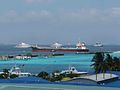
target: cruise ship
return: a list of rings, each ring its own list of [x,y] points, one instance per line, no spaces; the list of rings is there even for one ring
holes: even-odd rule
[[[98,47],[104,47],[102,46],[104,45],[99,42],[95,42],[97,43],[93,46]]]
[[[85,45],[85,43],[81,43],[79,41],[76,45],[76,47],[63,47],[62,44],[56,43],[55,43],[50,47],[42,47],[35,45],[37,46],[31,46],[33,52],[77,52],[75,53],[84,52],[88,52],[89,50]]]
[[[21,42],[23,43],[19,43],[21,44],[14,46],[17,48],[28,48],[32,46],[28,44]]]

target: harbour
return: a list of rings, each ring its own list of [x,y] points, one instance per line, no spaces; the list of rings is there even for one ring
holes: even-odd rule
[[[49,73],[52,73],[57,70],[62,71],[62,70],[66,70],[69,66],[70,65],[75,67],[78,71],[82,72],[86,72],[90,74],[90,75],[94,73],[93,67],[92,69],[90,65],[93,63],[91,61],[95,53],[81,53],[78,54],[74,53],[59,53],[61,54],[56,53],[52,54],[48,53],[40,53],[31,52],[31,49],[29,48],[27,49],[19,49],[19,52],[17,48],[13,50],[13,46],[10,48],[14,51],[12,52],[16,52],[18,53],[13,54],[9,54],[11,53],[11,50],[5,53],[10,53],[7,55],[11,55],[16,56],[21,54],[21,55],[29,53],[32,53],[33,57],[29,59],[15,59],[15,58],[4,60],[0,60],[0,67],[1,71],[6,68],[8,69],[15,65],[15,64],[21,67],[21,70],[25,72],[29,72],[35,75],[39,73],[40,72],[45,71]],[[94,82],[97,82],[93,84],[87,83],[85,82],[81,83],[75,82],[71,84],[72,83],[64,83],[67,85],[83,85],[83,84],[96,86],[97,85],[96,83],[101,83],[105,83],[104,87],[105,86],[112,87],[118,87],[117,84],[118,83],[120,82],[118,78],[119,77],[114,77],[116,78],[109,78],[105,80],[96,81]],[[112,46],[111,52],[105,52],[110,50],[104,50],[104,52],[109,53],[111,54],[109,55],[120,57],[120,55],[118,51],[119,49],[115,47],[114,49]],[[41,82],[36,82],[36,79],[38,78],[32,79],[34,81],[28,82],[30,81],[26,81],[30,79],[30,77],[28,77],[25,82],[25,83],[29,83],[28,84],[32,82],[33,83],[43,83]],[[98,51],[96,51],[97,52],[99,52],[100,49],[101,51],[101,48],[98,49],[98,47],[94,47],[89,49],[91,50],[89,51],[93,51],[95,52],[96,49],[97,48]],[[6,81],[5,79],[6,83],[20,83],[19,80],[17,81]],[[106,81],[110,81],[108,80],[113,81],[107,84],[106,84]],[[63,84],[64,82],[60,82],[62,83],[57,83],[59,84]],[[102,50],[107,48],[103,47]],[[120,75],[118,74],[114,73],[116,74],[114,75]],[[56,82],[52,84],[57,84]],[[116,84],[111,84],[111,83],[115,83]],[[24,83],[24,79],[23,81],[22,83]],[[47,82],[47,84],[51,84],[49,83]],[[116,52],[117,50],[117,53],[113,53]],[[93,76],[94,78],[96,77],[94,76]],[[20,81],[22,79],[21,77]],[[3,55],[5,54],[0,54]],[[84,79],[85,81],[85,76]],[[24,50],[24,52],[22,51]],[[3,53],[2,51],[1,53]],[[31,78],[33,78],[32,76]],[[89,82],[88,80],[87,82]],[[81,78],[82,80],[82,77]],[[100,85],[101,87],[101,84]]]
[[[120,0],[0,0],[0,62],[0,90],[91,90],[120,90],[120,41],[119,37],[120,31]]]

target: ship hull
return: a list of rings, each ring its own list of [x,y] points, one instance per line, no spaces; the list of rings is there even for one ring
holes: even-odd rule
[[[68,48],[60,49],[44,49],[32,48],[32,52],[88,52],[90,50],[86,49],[75,49],[77,48],[73,49]]]

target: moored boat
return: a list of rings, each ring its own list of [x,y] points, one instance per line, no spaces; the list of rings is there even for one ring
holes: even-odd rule
[[[88,74],[88,72],[81,72],[77,71],[75,67],[69,67],[69,69],[68,70],[64,70],[59,73],[61,74],[65,74],[63,73],[68,74]]]
[[[10,69],[9,73],[11,74],[15,74],[19,76],[20,77],[26,77],[31,75],[31,73],[27,72],[22,72],[20,68],[15,65],[15,66]]]
[[[19,67],[15,65],[16,66],[13,66],[9,71],[8,69],[8,73],[11,75],[15,75],[14,74],[19,76],[17,77],[27,77],[31,75],[31,73],[27,72],[22,72],[20,68],[21,67]],[[6,73],[4,72],[0,72],[0,74]],[[23,66],[23,65],[22,64],[22,66]]]

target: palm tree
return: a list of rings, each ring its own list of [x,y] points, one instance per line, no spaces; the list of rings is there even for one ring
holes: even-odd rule
[[[120,69],[120,59],[116,57],[113,58],[114,66],[114,70],[119,71]]]
[[[100,67],[101,69],[102,74],[103,72],[103,78],[105,78],[105,74],[108,69],[108,66],[106,60],[103,60],[101,63],[102,66]]]
[[[106,56],[106,60],[108,67],[108,68],[110,71],[110,77],[112,77],[112,71],[114,68],[114,62],[112,56],[109,55],[111,54],[107,54]]]
[[[95,62],[90,66],[93,66],[94,69],[96,74],[96,81],[97,79],[97,74],[101,72],[103,73],[103,78],[105,78],[105,72],[106,72],[108,68],[107,69],[107,64],[105,60],[105,56],[103,52],[96,52],[92,60],[92,62]]]
[[[93,56],[92,62],[95,62],[90,66],[93,66],[94,69],[96,74],[96,81],[97,79],[97,75],[100,71],[100,63],[104,58],[104,57],[103,53],[99,52],[97,52],[96,54],[95,52],[94,58]]]

